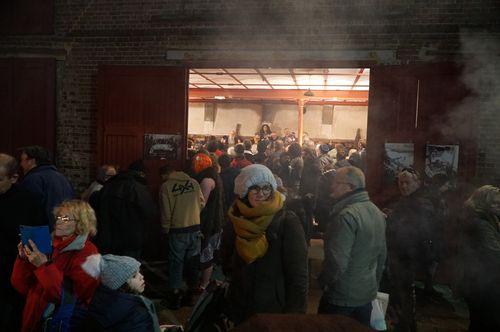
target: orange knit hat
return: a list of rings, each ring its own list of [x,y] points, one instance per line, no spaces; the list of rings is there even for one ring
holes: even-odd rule
[[[212,166],[212,162],[211,157],[206,154],[202,153],[198,153],[193,157],[192,161],[192,165],[193,171],[197,174],[206,169]]]

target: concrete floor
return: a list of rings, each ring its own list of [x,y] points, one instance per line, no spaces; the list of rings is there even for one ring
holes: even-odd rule
[[[421,288],[424,286],[417,282],[417,310],[416,314],[418,329],[419,332],[456,332],[467,331],[468,325],[468,312],[465,303],[459,299],[454,298],[450,289],[445,285],[436,285],[435,288],[442,296],[429,300],[422,296]],[[313,240],[309,251],[310,265],[310,283],[307,314],[316,314],[322,292],[317,283],[316,278],[321,269],[323,255],[322,240]],[[160,324],[175,324],[184,325],[190,315],[192,308],[188,307],[184,307],[176,311],[165,309],[158,305],[158,313]],[[154,302],[158,304],[159,300]]]

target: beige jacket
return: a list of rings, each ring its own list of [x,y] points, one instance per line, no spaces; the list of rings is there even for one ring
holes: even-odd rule
[[[160,207],[162,228],[165,233],[174,232],[184,232],[199,229],[200,221],[200,213],[205,204],[203,196],[198,182],[183,172],[172,172],[167,179],[162,185],[159,194],[159,203]]]

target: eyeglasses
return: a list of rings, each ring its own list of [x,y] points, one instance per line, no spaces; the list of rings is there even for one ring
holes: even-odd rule
[[[410,167],[405,167],[400,170],[400,173],[405,172],[411,173],[411,174],[419,176],[419,174],[414,168]]]
[[[257,195],[260,191],[264,196],[268,196],[272,193],[273,189],[271,185],[267,185],[261,186],[256,185],[249,187],[248,192]]]
[[[77,220],[73,218],[68,216],[56,216],[55,219],[56,223],[65,224],[67,224],[71,222],[71,221],[75,221]]]

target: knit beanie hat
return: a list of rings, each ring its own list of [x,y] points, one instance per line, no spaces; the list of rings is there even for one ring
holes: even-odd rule
[[[235,182],[234,193],[238,195],[241,199],[242,198],[246,197],[248,192],[248,188],[255,185],[259,185],[265,183],[269,183],[272,187],[275,192],[277,188],[277,184],[274,176],[272,172],[266,166],[259,164],[254,164],[246,167],[242,169],[239,175],[235,178]]]
[[[197,174],[206,169],[212,166],[212,162],[211,157],[206,154],[202,153],[198,153],[193,157],[192,161],[192,165],[193,171]]]
[[[320,151],[324,154],[329,152],[330,150],[330,146],[327,144],[321,144],[320,147]]]
[[[98,254],[87,257],[86,261],[82,264],[82,268],[86,273],[95,278],[100,278],[102,284],[110,289],[117,290],[131,278],[132,278],[139,269],[141,264],[134,258],[126,256],[119,256],[108,254],[102,256]]]

